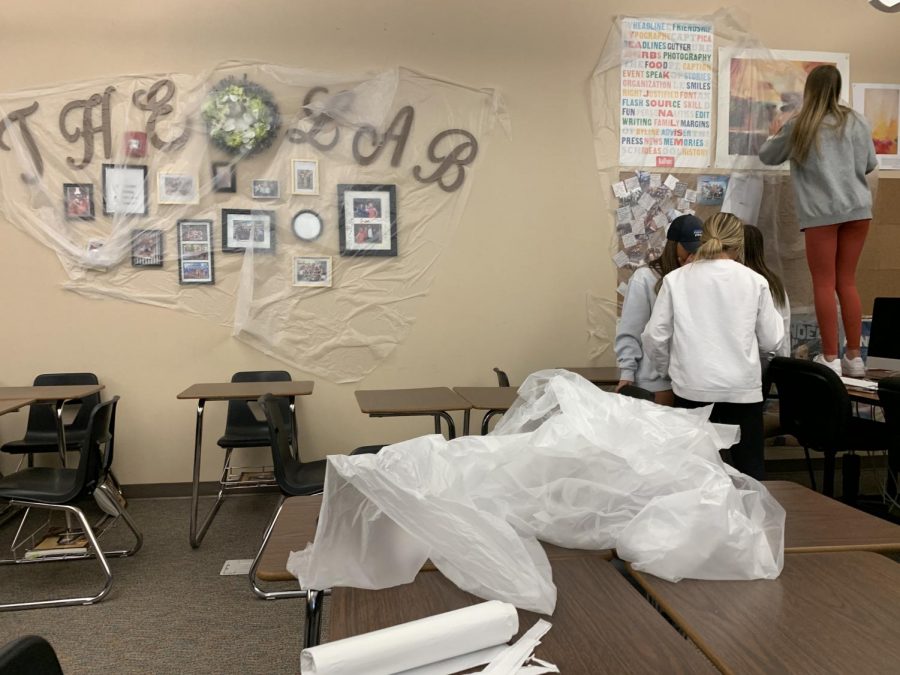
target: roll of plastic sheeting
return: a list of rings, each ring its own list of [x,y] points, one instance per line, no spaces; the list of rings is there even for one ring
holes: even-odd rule
[[[505,643],[518,631],[518,616],[514,605],[497,601],[490,601],[477,605],[306,649],[301,652],[301,675],[388,675],[420,667]]]

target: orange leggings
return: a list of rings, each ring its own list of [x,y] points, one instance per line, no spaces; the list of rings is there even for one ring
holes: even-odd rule
[[[816,316],[821,337],[823,355],[839,355],[838,347],[837,306],[835,298],[835,291],[840,301],[842,318],[848,349],[856,350],[860,349],[862,310],[855,277],[857,266],[871,220],[867,219],[805,229],[806,256],[812,278]]]

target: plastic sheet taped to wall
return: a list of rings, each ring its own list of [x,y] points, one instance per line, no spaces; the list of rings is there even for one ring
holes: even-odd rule
[[[745,22],[735,10],[721,10],[709,15],[652,15],[616,18],[590,80],[594,147],[601,188],[611,208],[610,254],[617,268],[617,288],[620,299],[634,269],[661,255],[669,222],[683,213],[694,213],[703,220],[721,210],[737,214],[745,223],[757,225],[764,234],[766,262],[784,281],[791,307],[799,313],[813,312],[811,283],[805,258],[804,238],[797,219],[787,166],[766,168],[757,157],[761,144],[800,109],[806,77],[813,68],[824,63],[836,65],[843,77],[842,100],[849,106],[851,95],[849,54],[829,51],[825,41],[817,51],[770,49],[742,26]],[[870,187],[877,186],[877,171],[870,176]]]
[[[228,62],[199,75],[180,74],[121,76],[0,95],[0,210],[7,220],[56,252],[69,278],[67,288],[89,296],[112,297],[177,309],[232,327],[235,337],[302,370],[336,382],[358,381],[387,357],[407,333],[436,273],[438,260],[458,224],[486,140],[496,121],[507,122],[497,93],[452,83],[400,68],[373,75],[341,76],[261,63]]]
[[[710,407],[693,410],[674,409],[602,391],[576,374],[558,370],[532,373],[518,390],[519,398],[490,435],[449,440],[433,434],[386,447],[377,455],[329,456],[324,499],[314,543],[290,556],[288,568],[306,589],[340,586],[382,588],[411,582],[428,557],[452,582],[482,598],[502,600],[539,613],[552,614],[556,597],[549,562],[538,540],[573,549],[617,549],[618,555],[638,568],[667,579],[750,579],[778,577],[783,565],[784,510],[761,484],[723,464],[718,451],[734,443],[739,428],[709,423]]]

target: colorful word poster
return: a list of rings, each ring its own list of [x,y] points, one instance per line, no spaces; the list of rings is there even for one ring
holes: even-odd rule
[[[620,164],[624,166],[663,167],[707,167],[710,161],[713,66],[713,26],[707,22],[653,19],[622,19],[621,109],[620,124]]]

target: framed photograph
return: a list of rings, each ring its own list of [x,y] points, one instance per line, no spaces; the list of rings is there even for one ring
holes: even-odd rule
[[[293,286],[322,287],[332,287],[332,257],[328,256],[306,257],[298,256],[293,258]]]
[[[872,130],[872,136],[879,168],[900,170],[900,134],[898,134],[898,120],[900,120],[900,84],[853,83],[852,87],[853,97],[853,108],[867,119]]]
[[[231,162],[213,162],[211,166],[212,168],[212,188],[213,192],[236,193],[236,168]]]
[[[66,220],[93,220],[95,217],[93,188],[93,184],[79,184],[67,183],[63,185],[64,193],[64,211]]]
[[[147,136],[146,132],[136,131],[129,131],[124,133],[124,144],[125,156],[133,158],[142,158],[146,156],[147,146]]]
[[[184,285],[215,284],[212,242],[212,230],[213,224],[211,220],[190,220],[184,219],[177,222],[179,261],[179,282]]]
[[[158,181],[158,204],[199,204],[199,193],[197,177],[191,174],[165,173],[157,173]]]
[[[147,167],[142,165],[125,165],[103,164],[102,172],[104,215],[147,215],[148,211],[147,202]]]
[[[280,186],[278,180],[260,179],[254,179],[251,185],[251,196],[255,199],[277,199],[280,195]]]
[[[163,267],[163,256],[164,234],[162,230],[153,229],[145,230],[132,230],[132,238],[131,263],[133,267]]]
[[[292,221],[292,229],[295,235],[300,239],[304,241],[313,241],[321,235],[323,228],[323,224],[321,218],[315,211],[305,209],[298,212],[294,217]]]
[[[359,185],[338,185],[338,200],[340,231],[340,253],[344,256],[397,256],[397,234],[396,189],[395,185]]]
[[[222,209],[222,252],[242,252],[249,248],[266,252],[275,252],[275,244],[274,211],[234,209]]]
[[[757,158],[762,143],[800,109],[807,75],[814,67],[825,64],[835,65],[842,75],[844,100],[849,94],[849,55],[844,53],[773,50],[724,47],[719,49],[719,76],[716,166],[728,168],[753,169],[770,169]]]
[[[314,159],[294,159],[292,162],[292,193],[303,195],[319,195],[318,161]]]

